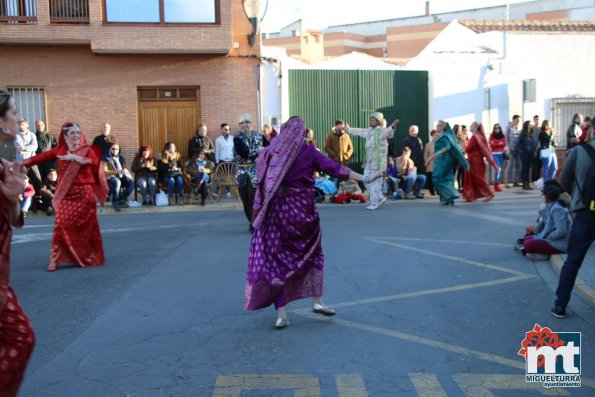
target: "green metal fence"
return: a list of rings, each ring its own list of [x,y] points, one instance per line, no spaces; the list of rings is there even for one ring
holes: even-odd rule
[[[384,71],[362,70],[289,70],[289,104],[290,114],[302,117],[308,127],[313,129],[318,147],[323,151],[324,142],[336,119],[343,119],[353,127],[364,128],[369,125],[369,117],[372,112],[379,111],[383,113],[389,125],[396,117],[401,120],[395,134],[394,149],[398,156],[401,152],[403,139],[407,136],[409,124],[417,124],[420,128],[420,138],[426,143],[428,135],[428,74],[424,71]],[[358,137],[351,137],[356,151],[350,162],[352,168],[360,171],[364,153],[364,140]]]

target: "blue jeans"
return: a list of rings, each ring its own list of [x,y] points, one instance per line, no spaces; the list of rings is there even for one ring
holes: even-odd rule
[[[571,294],[578,272],[587,253],[595,237],[595,212],[584,209],[576,212],[570,232],[566,259],[560,273],[559,282],[556,292],[557,298],[555,302],[556,306],[566,307],[570,299]]]
[[[426,180],[426,176],[422,174],[418,174],[416,175],[407,175],[406,178],[406,183],[405,194],[410,194],[415,183],[415,182],[419,182],[418,185],[418,190],[417,194],[419,195],[424,185]]]
[[[26,213],[29,209],[32,203],[32,197],[25,197],[21,203],[21,211]]]
[[[133,181],[124,177],[122,178],[116,177],[112,177],[108,179],[108,184],[110,188],[110,192],[112,197],[112,202],[125,201],[134,189],[134,185]],[[122,187],[124,189],[123,193],[119,194]]]
[[[510,153],[510,157],[508,166],[505,172],[505,184],[512,183],[518,183],[521,166],[521,156],[519,150],[515,150]]]
[[[495,181],[494,179],[495,184],[500,184],[501,182],[501,178],[503,165],[504,161],[503,154],[501,153],[499,154],[492,154],[495,161],[498,166],[498,169],[495,176]]]
[[[543,181],[545,182],[554,178],[555,175],[558,168],[557,157],[555,153],[545,158],[541,158],[542,165],[543,171]]]
[[[178,190],[177,189],[179,197],[183,197],[183,188],[184,186],[183,179],[182,175],[178,175],[176,176],[168,176],[164,177],[163,182],[168,185],[168,197],[171,197],[170,198],[174,196],[175,187],[177,186]]]
[[[148,177],[147,179],[143,178],[138,178],[136,182],[140,190],[144,202],[149,199],[153,199],[155,192],[156,180],[152,177]]]

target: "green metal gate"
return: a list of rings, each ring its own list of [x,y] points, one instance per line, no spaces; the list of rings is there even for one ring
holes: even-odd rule
[[[389,125],[396,117],[401,121],[396,131],[394,144],[397,155],[401,153],[403,139],[407,136],[409,126],[414,123],[420,127],[420,138],[426,143],[428,135],[428,73],[424,71],[325,70],[289,70],[289,105],[290,115],[297,115],[304,119],[306,125],[314,130],[317,144],[322,152],[326,137],[337,119],[343,119],[353,127],[364,128],[369,126],[369,117],[372,112],[379,111],[383,113]],[[358,137],[352,137],[355,150],[350,162],[352,168],[360,171],[364,153],[364,141]]]

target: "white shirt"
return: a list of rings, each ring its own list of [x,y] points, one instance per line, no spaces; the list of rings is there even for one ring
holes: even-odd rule
[[[234,149],[233,136],[229,135],[225,137],[221,134],[215,141],[215,154],[216,164],[222,161],[229,162],[234,161],[235,156],[234,155]]]

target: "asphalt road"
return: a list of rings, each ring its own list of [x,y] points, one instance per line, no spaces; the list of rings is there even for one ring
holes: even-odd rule
[[[569,308],[572,315],[561,321],[550,314],[557,277],[547,261],[531,262],[513,250],[514,241],[522,235],[523,225],[533,223],[540,200],[537,192],[526,193],[516,189],[499,195],[493,202],[440,207],[436,199],[390,202],[375,211],[366,211],[362,205],[321,205],[325,257],[325,302],[338,311],[333,319],[312,314],[310,299],[288,305],[290,327],[281,331],[274,330],[275,311],[271,308],[250,313],[242,310],[246,263],[250,237],[243,211],[196,211],[135,213],[131,211],[99,216],[107,260],[104,267],[83,269],[65,266],[55,273],[46,272],[53,218],[41,216],[27,218],[27,226],[15,232],[12,256],[12,283],[35,328],[38,340],[20,395],[49,397],[174,396],[317,396],[348,397],[385,396],[533,396],[568,393],[574,396],[595,395],[594,309],[574,294]],[[525,383],[525,359],[517,354],[526,333],[537,324],[557,332],[581,332],[581,388],[547,389],[541,383]]]

